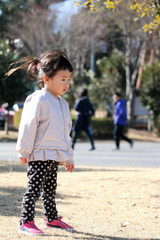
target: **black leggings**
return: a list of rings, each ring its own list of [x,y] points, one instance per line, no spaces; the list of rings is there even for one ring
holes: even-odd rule
[[[131,143],[131,139],[127,138],[123,133],[123,125],[116,124],[114,127],[114,136],[116,147],[119,148],[120,146],[120,139],[123,139],[129,143]]]
[[[58,218],[58,215],[56,207],[55,199],[57,183],[57,175],[58,167],[59,163],[55,161],[51,160],[46,160],[48,161],[32,161],[28,163],[28,167],[27,174],[29,180],[28,183],[26,191],[24,195],[22,203],[21,216],[21,221],[23,224],[29,221],[30,221],[34,220],[35,210],[35,204],[41,194],[41,196],[44,212],[44,213],[46,220],[50,222]]]

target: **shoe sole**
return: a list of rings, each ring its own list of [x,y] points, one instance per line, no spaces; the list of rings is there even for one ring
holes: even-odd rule
[[[32,233],[24,231],[19,229],[18,232],[19,233],[27,235],[31,235],[34,236],[32,235],[37,236],[44,236],[46,234],[42,233]]]
[[[51,226],[45,225],[46,228],[53,228],[57,230],[71,231],[75,231],[75,229],[64,229],[60,227]]]

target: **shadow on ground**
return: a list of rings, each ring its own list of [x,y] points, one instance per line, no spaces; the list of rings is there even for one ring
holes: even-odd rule
[[[25,191],[25,187],[15,187],[9,186],[11,187],[0,187],[0,216],[20,216],[21,203],[22,201],[23,195]],[[80,196],[63,194],[57,193],[56,196],[56,202],[60,204],[58,205],[61,205],[61,200],[63,200],[63,206],[64,204],[67,205],[71,203],[67,201],[67,199],[80,198],[81,198]],[[36,215],[42,214],[41,213],[42,209],[41,198],[36,202]]]
[[[76,231],[72,232],[76,234],[76,236],[74,236],[74,239],[77,240],[83,239],[88,240],[105,240],[103,239],[108,240],[160,240],[159,238],[150,238],[148,239],[144,238],[146,239],[140,238],[126,238],[116,237],[104,235],[100,235],[84,232],[80,232],[75,230]],[[68,240],[68,236],[66,235],[64,235],[62,236]],[[54,236],[60,237],[62,235],[56,234]],[[78,236],[79,233],[82,236]]]

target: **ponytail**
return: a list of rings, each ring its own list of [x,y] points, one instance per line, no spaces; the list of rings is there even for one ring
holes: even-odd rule
[[[39,58],[27,57],[24,58],[16,62],[13,63],[8,67],[11,68],[5,75],[5,76],[9,76],[15,72],[16,71],[20,69],[22,69],[26,67],[28,67],[27,72],[29,75],[29,76],[33,77],[33,76],[37,75],[37,65],[40,61]],[[13,66],[13,65],[18,64],[20,63],[24,63],[23,64],[17,67],[13,68],[12,68]]]

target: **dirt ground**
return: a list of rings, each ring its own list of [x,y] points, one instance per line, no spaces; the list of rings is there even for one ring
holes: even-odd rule
[[[60,167],[58,175],[57,202],[57,206],[60,216],[63,216],[63,220],[75,228],[75,232],[69,232],[58,230],[45,228],[43,220],[43,213],[40,200],[36,203],[36,214],[35,221],[37,225],[47,235],[39,237],[32,237],[33,240],[45,239],[46,240],[96,240],[134,240],[132,239],[141,240],[160,240],[160,169],[152,169],[118,168],[77,166],[73,173],[66,172],[64,168]],[[17,163],[6,162],[0,161],[0,239],[12,239],[16,240],[21,239],[31,239],[31,237],[17,233],[19,222],[21,201],[26,185],[27,180],[26,173],[26,167]]]

